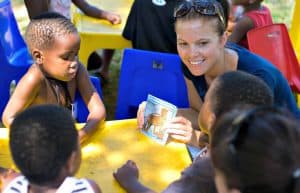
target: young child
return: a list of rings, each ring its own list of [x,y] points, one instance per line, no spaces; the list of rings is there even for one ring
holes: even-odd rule
[[[52,11],[57,12],[65,16],[66,18],[71,19],[71,14],[70,16],[71,8],[71,2],[77,7],[85,14],[92,17],[100,19],[104,19],[108,21],[114,25],[121,23],[121,19],[120,15],[107,11],[101,9],[94,6],[83,0],[29,0],[24,0],[27,10],[28,14],[31,19],[45,12]],[[92,53],[89,58],[87,67],[90,69],[96,69],[102,66],[100,74],[103,81],[101,82],[106,82],[108,79],[109,65],[115,50],[107,49],[103,49],[103,59],[95,52]]]
[[[3,113],[2,120],[5,126],[9,127],[17,114],[29,107],[40,104],[56,104],[68,108],[70,112],[74,110],[73,106],[75,91],[79,90],[89,110],[89,114],[85,126],[79,132],[80,141],[82,142],[91,132],[95,130],[100,122],[105,119],[105,108],[98,94],[90,81],[88,73],[82,64],[80,64],[77,57],[80,46],[80,38],[74,25],[68,19],[57,13],[50,12],[41,15],[32,20],[26,30],[25,39],[35,63],[30,68],[26,74],[22,77],[8,103]]]
[[[25,193],[29,192],[34,193],[43,193],[47,192],[66,193],[76,192],[89,193],[101,193],[100,189],[94,181],[86,179],[78,179],[73,177],[80,165],[81,159],[80,147],[77,133],[73,119],[68,111],[64,108],[54,105],[41,105],[29,108],[18,114],[11,125],[9,136],[9,144],[13,160],[21,174],[11,174],[10,179],[6,181],[6,185],[2,193],[12,193],[14,192]],[[6,176],[7,180],[10,177]]]
[[[300,192],[300,152],[299,148],[300,144],[300,136],[299,123],[292,117],[288,111],[269,106],[246,109],[236,109],[225,114],[222,118],[217,121],[212,137],[211,146],[211,156],[215,172],[215,179],[218,192],[227,193],[231,192],[242,193],[253,192],[276,193],[296,193]]]
[[[266,6],[262,5],[261,4],[263,0],[232,0],[232,5],[235,6],[240,6],[242,7],[244,11],[242,15],[238,18],[236,18],[236,23],[231,34],[228,39],[228,41],[229,41],[240,44],[242,46],[248,48],[247,36],[247,32],[252,29],[263,26],[273,24],[272,17],[270,11]]]
[[[223,74],[213,80],[205,97],[204,103],[199,115],[199,123],[201,128],[208,132],[212,129],[213,124],[218,120],[220,116],[228,111],[236,105],[240,104],[256,106],[273,104],[273,95],[271,91],[264,81],[251,74],[239,71],[232,71]],[[129,161],[120,168],[113,174],[118,183],[127,191],[130,193],[141,192],[149,193],[153,191],[141,184],[138,180],[138,170],[135,163],[133,161]],[[175,182],[174,186],[178,186],[178,184],[185,184],[184,182],[188,176],[198,179],[205,175],[207,179],[202,183],[209,186],[210,183],[208,175],[197,169],[202,163],[197,163],[202,159],[198,157],[191,166],[184,171],[180,179]],[[205,192],[207,186],[203,186],[203,187],[196,190],[200,193]],[[190,179],[191,183],[190,186],[193,186],[193,182],[201,183],[199,181]],[[173,182],[166,191],[172,190]],[[196,191],[189,191],[191,192],[197,192]]]

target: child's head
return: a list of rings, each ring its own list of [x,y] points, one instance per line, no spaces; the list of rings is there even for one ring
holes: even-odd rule
[[[252,192],[277,193],[286,193],[299,192],[300,165],[300,132],[299,124],[291,117],[289,112],[273,107],[257,107],[250,109],[236,109],[227,113],[220,119],[216,122],[215,130],[212,134],[211,149],[211,156],[216,175],[215,180],[219,192],[225,193],[230,191],[243,193]]]
[[[60,80],[67,81],[75,77],[78,65],[77,57],[80,46],[80,38],[76,28],[70,20],[59,14],[54,12],[48,12],[38,16],[31,20],[31,21],[27,28],[25,35],[25,39],[35,63],[39,66],[46,75],[51,76]]]
[[[253,75],[240,71],[232,71],[223,74],[217,77],[211,84],[205,96],[205,99],[200,112],[198,121],[201,128],[204,132],[208,133],[212,128],[212,126],[215,122],[223,113],[228,111],[235,106],[239,104],[244,105],[269,105],[273,104],[273,96],[272,92],[269,88],[264,81]]]
[[[48,185],[59,180],[63,180],[67,176],[72,176],[77,170],[80,164],[81,157],[77,131],[69,111],[61,107],[53,105],[42,105],[29,108],[17,115],[12,124],[10,129],[9,140],[10,148],[14,162],[24,176],[32,183],[39,185]]]

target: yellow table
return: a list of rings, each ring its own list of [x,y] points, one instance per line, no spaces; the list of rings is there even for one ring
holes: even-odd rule
[[[113,193],[124,192],[115,181],[112,175],[113,171],[114,171],[129,159],[134,160],[137,164],[140,170],[140,180],[146,185],[159,192],[165,188],[171,182],[179,178],[181,171],[191,163],[190,158],[185,145],[183,144],[172,142],[165,146],[159,145],[139,132],[136,128],[137,127],[135,119],[128,119],[130,120],[112,121],[107,121],[101,127],[87,142],[87,144],[82,147],[82,163],[79,171],[77,174],[78,177],[87,177],[96,181],[104,193]],[[14,167],[12,163],[8,148],[7,129],[0,128],[0,166],[7,167]]]
[[[120,14],[122,19],[122,23],[117,25],[111,25],[108,21],[92,18],[85,15],[77,8],[72,9],[73,14],[72,15],[74,24],[75,24],[79,32],[81,39],[81,45],[79,54],[79,58],[82,63],[86,66],[89,55],[94,51],[98,49],[106,48],[117,49],[122,49],[127,47],[131,47],[131,42],[127,40],[122,37],[122,32],[126,22],[133,0],[88,0],[88,2],[102,9],[114,12]]]
[[[294,48],[297,55],[298,60],[300,60],[300,21],[299,23],[300,15],[300,0],[296,0],[295,3],[294,12],[291,25],[291,29],[289,30],[289,34],[290,34],[293,45]]]

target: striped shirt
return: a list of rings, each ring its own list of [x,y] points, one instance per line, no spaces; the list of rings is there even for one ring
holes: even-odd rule
[[[78,179],[74,177],[67,177],[61,185],[57,190],[56,193],[94,193],[94,191],[92,187],[89,182],[85,179]],[[28,181],[24,176],[18,176],[7,185],[4,190],[3,193],[28,193],[29,182]]]

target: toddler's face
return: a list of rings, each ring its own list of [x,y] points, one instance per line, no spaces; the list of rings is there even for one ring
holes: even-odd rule
[[[42,66],[45,72],[52,77],[64,81],[69,81],[75,77],[78,69],[78,54],[80,46],[80,36],[76,33],[72,33],[61,36],[56,37],[52,46],[52,47],[46,50],[43,50],[43,59]]]

